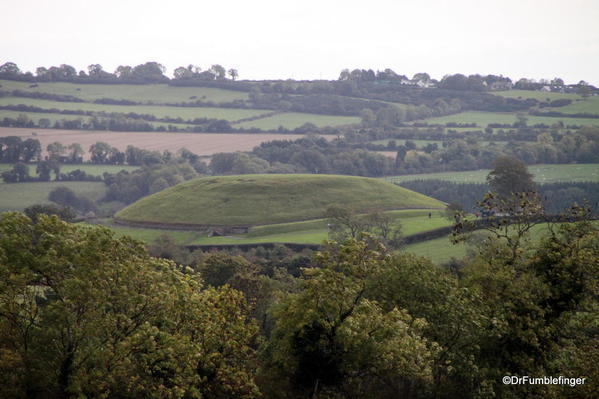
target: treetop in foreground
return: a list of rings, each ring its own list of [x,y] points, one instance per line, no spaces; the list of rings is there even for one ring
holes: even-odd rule
[[[88,227],[65,223],[54,216],[39,215],[36,224],[20,213],[4,213],[0,221],[0,397],[25,398],[134,397],[187,398],[255,397],[258,391],[253,381],[253,342],[257,329],[247,318],[244,295],[227,287],[204,289],[198,277],[181,272],[172,262],[149,257],[141,243],[127,237],[117,238],[106,228]]]

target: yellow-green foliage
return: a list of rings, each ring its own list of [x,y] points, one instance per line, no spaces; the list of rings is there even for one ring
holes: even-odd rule
[[[287,222],[313,219],[323,217],[327,208],[333,205],[349,207],[358,213],[379,210],[430,208],[442,208],[443,204],[436,200],[377,179],[345,176],[319,175],[243,175],[241,176],[211,177],[202,178],[183,183],[145,198],[117,213],[117,219],[128,221],[161,223],[165,224],[176,223],[191,225],[255,225]]]

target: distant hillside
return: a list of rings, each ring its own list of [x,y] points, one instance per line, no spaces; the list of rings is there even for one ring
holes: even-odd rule
[[[240,176],[208,177],[202,178],[183,183],[145,198],[120,211],[116,216],[117,220],[127,222],[197,226],[202,225],[224,226],[269,224],[321,218],[330,205],[347,206],[360,213],[379,210],[429,208],[442,208],[443,204],[436,200],[380,180],[368,178],[326,175],[244,175]]]

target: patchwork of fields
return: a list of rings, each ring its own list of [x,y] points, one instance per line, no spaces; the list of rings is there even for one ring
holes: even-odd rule
[[[108,143],[122,151],[126,149],[127,145],[131,145],[148,150],[162,151],[167,150],[175,152],[184,147],[200,156],[207,156],[220,152],[249,151],[263,142],[275,140],[294,140],[302,137],[301,135],[287,134],[260,134],[240,133],[234,134],[200,133],[152,132],[123,132],[89,131],[23,128],[8,128],[0,127],[0,136],[19,136],[25,139],[31,137],[39,140],[44,150],[49,143],[58,142],[67,145],[74,143],[79,143],[87,151],[91,145],[99,141]]]
[[[200,87],[176,87],[165,84],[145,84],[141,85],[123,84],[81,84],[62,82],[45,83],[41,82],[34,84],[27,82],[0,80],[0,90],[20,90],[32,93],[45,93],[74,96],[86,101],[91,101],[106,98],[156,104],[190,102],[200,100],[205,102],[226,103],[238,100],[244,101],[248,99],[248,93],[240,91]]]
[[[507,98],[531,99],[535,99],[539,101],[551,101],[561,99],[569,99],[573,101],[583,99],[580,95],[573,93],[564,93],[550,92],[530,90],[510,90],[506,91],[496,91],[492,94]]]
[[[311,123],[319,127],[347,125],[358,124],[362,120],[358,117],[348,116],[323,115],[290,112],[278,114],[268,117],[240,123],[233,126],[248,129],[277,130],[280,126],[289,129],[294,129],[307,123]]]
[[[481,112],[463,112],[455,114],[425,119],[424,121],[430,124],[463,123],[473,123],[483,128],[492,123],[507,124],[512,124],[518,121],[515,113]],[[599,118],[581,118],[559,117],[540,116],[526,115],[528,125],[543,124],[552,125],[561,121],[567,126],[573,125],[582,126],[599,126]],[[561,108],[555,108],[556,111]]]
[[[599,182],[599,164],[553,164],[549,165],[530,165],[528,168],[529,172],[534,175],[534,180],[539,183],[568,182],[579,182],[586,181]],[[453,172],[431,173],[385,177],[385,180],[397,183],[414,180],[435,179],[465,183],[484,183],[490,170],[484,170]]]
[[[317,127],[338,126],[359,126],[361,117],[289,112],[276,112],[271,109],[251,109],[249,92],[201,87],[175,87],[165,84],[111,85],[61,83],[32,83],[0,80],[0,91],[19,90],[30,93],[44,93],[77,97],[85,102],[68,102],[10,96],[0,97],[0,106],[26,105],[41,108],[49,112],[25,112],[0,109],[0,118],[17,118],[22,114],[36,122],[45,118],[51,122],[79,119],[87,123],[93,116],[64,114],[59,111],[84,111],[99,115],[103,113],[151,115],[145,118],[154,128],[174,126],[182,130],[193,126],[188,124],[150,121],[154,118],[189,120],[200,118],[226,119],[234,128],[271,131],[297,128],[309,122]],[[215,196],[202,205],[195,204],[181,214],[173,211],[172,206],[163,206],[159,211],[141,209],[152,218],[159,214],[170,221],[188,221],[197,209],[203,210],[210,223],[226,220],[236,223],[257,224],[248,233],[231,236],[209,237],[206,232],[128,227],[116,224],[111,220],[101,221],[120,234],[127,234],[149,243],[165,233],[181,245],[281,243],[319,244],[328,237],[327,221],[323,217],[324,204],[337,204],[340,198],[372,202],[379,193],[366,185],[355,187],[355,193],[348,193],[346,188],[336,190],[330,198],[320,192],[310,192],[297,182],[285,192],[276,194],[277,201],[267,202],[256,192],[244,188],[241,192]],[[219,152],[249,151],[267,140],[294,140],[304,136],[297,134],[250,134],[147,132],[120,132],[0,127],[0,136],[14,135],[39,139],[43,148],[54,141],[67,145],[78,142],[86,150],[99,140],[124,151],[129,144],[147,150],[175,152],[183,147],[205,158]],[[64,186],[93,200],[101,199],[106,191],[105,183],[83,182],[47,182],[39,183],[0,184],[0,211],[19,210],[36,203],[48,203],[48,193],[56,187]],[[442,204],[432,199],[419,199],[424,204],[418,208],[437,208],[431,211],[419,209],[386,211],[392,219],[401,222],[404,236],[450,225],[442,213]],[[542,112],[599,115],[599,97],[583,99],[580,95],[534,91],[512,90],[492,93],[501,97],[545,101],[568,99],[573,103],[562,107],[542,108]],[[599,181],[599,164],[569,164],[565,165],[533,165],[528,168],[539,183]],[[517,122],[517,113],[472,111],[422,120],[430,124],[476,124],[475,128],[449,128],[460,132],[482,130],[490,123],[511,124]],[[444,262],[453,257],[463,257],[467,250],[464,244],[453,246],[446,237],[406,246],[404,250],[429,257],[436,262]],[[399,182],[420,179],[439,179],[457,182],[484,182],[489,170],[422,174],[387,177],[386,181]],[[599,126],[599,118],[533,116],[526,114],[528,125],[542,124],[551,125],[562,121],[565,126]],[[63,174],[78,168],[91,175],[136,169],[128,166],[83,165],[62,165]],[[299,213],[277,219],[267,217],[299,203],[304,206]],[[223,205],[233,198],[234,194],[251,207],[238,206],[232,213]],[[138,105],[111,105],[94,102],[106,99],[134,101]],[[441,146],[442,140],[412,140],[419,148],[431,143]],[[185,107],[171,105],[198,101],[211,106]],[[387,145],[391,139],[373,140],[372,144]],[[395,159],[396,151],[379,151],[386,156]],[[391,107],[406,108],[403,104],[388,102]],[[0,164],[0,172],[10,169],[11,165]],[[401,209],[395,204],[381,209]],[[406,139],[397,139],[396,145],[405,144]],[[31,164],[30,173],[35,176],[35,165]],[[537,238],[542,230],[534,230]],[[316,198],[323,203],[309,202]],[[258,191],[268,188],[260,186]]]
[[[158,118],[181,118],[185,120],[192,120],[197,118],[220,119],[232,122],[247,118],[256,117],[273,112],[271,110],[255,109],[222,108],[214,107],[183,107],[152,105],[116,105],[89,103],[67,102],[59,102],[40,99],[16,97],[0,97],[0,106],[19,105],[24,105],[37,107],[47,110],[53,109],[71,111],[82,111],[98,113],[127,113],[146,114]],[[78,115],[60,114],[61,118],[70,119],[75,119]]]

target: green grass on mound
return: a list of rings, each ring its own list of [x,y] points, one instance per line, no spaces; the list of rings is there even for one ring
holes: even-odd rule
[[[423,208],[442,208],[443,204],[436,200],[376,179],[345,176],[319,175],[245,175],[241,176],[209,177],[197,179],[183,183],[142,199],[116,214],[116,218],[122,221],[193,225],[257,225],[279,223],[322,218],[329,206],[334,205],[351,207],[357,212],[366,212],[374,210],[408,209]]]

